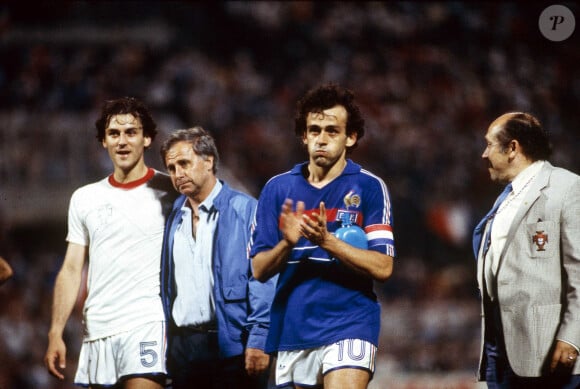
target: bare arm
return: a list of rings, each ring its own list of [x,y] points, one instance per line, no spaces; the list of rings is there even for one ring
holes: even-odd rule
[[[354,247],[337,238],[326,229],[326,212],[324,203],[320,202],[319,214],[313,214],[312,218],[304,215],[300,226],[302,235],[311,241],[317,244],[332,256],[338,259],[345,265],[359,273],[378,281],[384,282],[391,276],[393,269],[393,257],[373,250],[365,250]]]
[[[55,284],[52,311],[52,317],[51,324],[48,335],[48,346],[45,358],[45,363],[50,373],[60,379],[65,378],[61,371],[66,367],[66,346],[62,337],[66,323],[73,309],[80,289],[82,276],[83,267],[87,252],[87,247],[76,244],[69,243],[65,256],[63,264],[57,276]]]
[[[11,267],[8,263],[4,258],[0,257],[0,285],[12,277],[13,273],[13,271]]]
[[[252,260],[252,269],[254,277],[263,283],[276,274],[280,272],[285,265],[286,261],[294,246],[300,238],[300,226],[301,220],[304,210],[304,202],[297,202],[296,214],[292,212],[293,201],[287,198],[282,207],[280,218],[280,228],[284,238],[275,246],[272,249],[258,253]]]

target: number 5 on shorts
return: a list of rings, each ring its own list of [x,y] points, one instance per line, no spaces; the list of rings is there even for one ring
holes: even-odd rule
[[[156,340],[151,342],[141,342],[140,345],[141,364],[145,367],[152,367],[157,363],[158,359],[158,355],[156,351],[151,348],[157,346]]]

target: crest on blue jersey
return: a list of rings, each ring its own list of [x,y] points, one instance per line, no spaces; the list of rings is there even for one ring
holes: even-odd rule
[[[361,198],[359,194],[357,194],[354,190],[350,190],[345,196],[343,200],[345,205],[347,209],[351,207],[359,208],[361,202]]]
[[[338,209],[336,219],[338,221],[342,221],[343,223],[348,222],[351,224],[356,224],[358,213],[355,211],[348,210],[351,208],[358,208],[361,203],[361,196],[353,190],[351,190],[344,196],[343,201],[346,209]]]

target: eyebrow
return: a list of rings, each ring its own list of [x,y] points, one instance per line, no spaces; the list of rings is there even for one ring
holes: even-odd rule
[[[121,129],[122,128],[115,128],[109,127],[104,130],[106,131],[111,131],[109,130],[116,131],[121,131],[138,130],[143,129],[143,127],[139,126],[135,127],[129,127]]]
[[[342,127],[338,124],[329,124],[321,126],[322,125],[316,124],[311,124],[307,126],[308,129],[313,128],[320,128],[318,129],[325,128],[338,128]]]

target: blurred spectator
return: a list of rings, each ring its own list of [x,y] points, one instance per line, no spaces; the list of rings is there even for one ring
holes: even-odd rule
[[[4,258],[0,256],[0,285],[12,277],[13,273],[13,271],[10,265]]]

